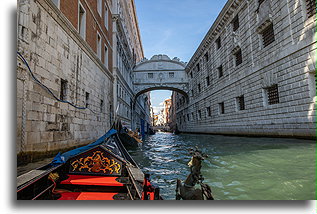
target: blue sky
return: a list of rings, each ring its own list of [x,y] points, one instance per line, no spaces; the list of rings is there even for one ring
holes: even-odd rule
[[[136,3],[137,13],[143,46],[145,57],[149,59],[154,55],[159,54],[166,54],[171,58],[176,57],[185,62],[189,61],[220,12],[227,0],[135,0]],[[171,96],[171,91],[153,91],[151,94],[151,102],[153,106],[158,107],[167,98]]]

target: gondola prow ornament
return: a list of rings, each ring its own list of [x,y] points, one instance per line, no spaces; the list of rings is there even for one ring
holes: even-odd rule
[[[202,160],[203,160],[208,157],[207,155],[198,150],[197,146],[194,151],[194,149],[190,149],[189,151],[192,156],[192,157],[188,165],[190,168],[190,173],[187,177],[183,184],[181,180],[177,179],[176,194],[176,200],[181,200],[179,199],[188,200],[214,200],[209,185],[203,183],[203,177],[200,170],[201,170],[201,166]],[[200,184],[200,188],[195,188],[195,184]]]

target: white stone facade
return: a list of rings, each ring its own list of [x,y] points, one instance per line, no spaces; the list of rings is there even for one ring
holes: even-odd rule
[[[316,71],[316,31],[316,16],[307,16],[306,0],[291,0],[283,1],[265,0],[260,6],[257,0],[229,0],[210,29],[186,68],[189,79],[189,102],[185,101],[179,93],[176,97],[177,109],[177,124],[180,131],[187,132],[222,134],[249,135],[279,136],[315,138],[316,111],[315,107],[316,97],[316,85],[315,81]],[[273,23],[274,41],[265,47],[263,32]],[[276,104],[269,104],[268,97],[268,88],[277,85],[278,91],[278,100]],[[236,56],[240,49],[242,54],[242,63],[238,65]],[[234,20],[238,16],[238,29],[233,30]],[[240,111],[239,99],[243,96],[243,107]],[[221,43],[219,48],[217,42],[218,37]]]
[[[61,80],[67,81],[66,92],[66,99],[77,106],[84,107],[88,106],[89,109],[79,110],[68,104],[59,102],[34,80],[32,78],[27,68],[18,56],[17,61],[17,153],[49,152],[89,143],[103,135],[111,126],[113,95],[113,78],[111,73],[82,39],[66,18],[48,1],[19,0],[18,5],[18,51],[24,56],[36,78],[59,98],[61,91]]]

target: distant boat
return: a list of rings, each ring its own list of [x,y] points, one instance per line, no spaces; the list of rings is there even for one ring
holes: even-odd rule
[[[159,192],[159,188],[156,188],[150,183],[148,175],[144,175],[122,144],[116,130],[113,129],[93,143],[70,151],[62,154],[58,154],[51,163],[38,169],[29,172],[17,178],[17,199],[20,200],[162,200]]]

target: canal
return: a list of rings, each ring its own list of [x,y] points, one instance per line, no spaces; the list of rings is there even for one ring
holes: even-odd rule
[[[189,173],[189,169],[187,165],[190,159],[188,149],[196,146],[209,156],[204,162],[202,168],[202,173],[205,179],[204,182],[211,186],[214,196],[218,200],[314,200],[316,193],[315,183],[316,179],[315,172],[316,163],[315,158],[316,152],[315,141],[295,139],[273,138],[260,138],[238,137],[215,135],[199,135],[187,134],[175,135],[168,133],[159,133],[155,135],[147,137],[142,146],[129,152],[139,165],[142,170],[151,174],[151,178],[153,183],[161,188],[162,197],[167,200],[174,200],[175,196],[176,178],[184,180]]]

